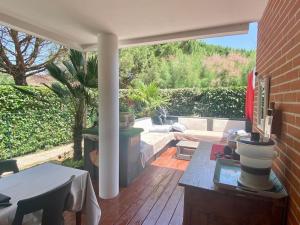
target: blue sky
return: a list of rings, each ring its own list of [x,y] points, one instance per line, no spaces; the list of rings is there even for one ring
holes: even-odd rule
[[[254,50],[256,49],[257,37],[257,23],[251,23],[249,27],[249,31],[248,34],[238,35],[233,35],[229,36],[212,38],[205,39],[201,40],[209,44],[218,45],[226,47],[238,48],[241,49]]]

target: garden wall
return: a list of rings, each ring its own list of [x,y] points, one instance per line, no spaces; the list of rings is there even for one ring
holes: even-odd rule
[[[36,93],[37,97],[29,96],[10,86],[6,85],[0,86],[0,159],[4,159],[26,154],[38,150],[65,143],[71,141],[72,116],[71,109],[60,103],[59,99],[48,89],[43,87],[25,87],[27,89]],[[195,115],[208,117],[244,118],[244,108],[245,88],[232,87],[234,88],[202,89],[204,90],[186,89],[165,89],[161,91],[162,95],[169,99],[168,110],[170,115],[186,116]],[[128,90],[121,90],[120,95],[120,101],[124,101],[124,96],[128,95]]]

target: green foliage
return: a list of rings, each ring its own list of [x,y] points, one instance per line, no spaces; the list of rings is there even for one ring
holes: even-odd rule
[[[244,104],[246,87],[229,87],[227,88],[194,89],[187,88],[183,89],[165,89],[160,92],[163,98],[168,100],[166,106],[169,115],[182,116],[193,116],[212,117],[235,118],[243,118],[245,105]],[[121,97],[120,102],[124,101],[129,93],[129,90],[121,90]],[[135,104],[135,110],[137,118],[142,116],[141,111],[142,109],[138,107],[138,104]]]
[[[10,75],[3,73],[0,72],[0,85],[10,84],[14,84],[14,80],[13,79]]]
[[[239,50],[235,49],[206,44],[200,41],[189,41],[169,43],[159,45],[135,47],[122,49],[120,52],[120,88],[128,88],[138,81],[147,84],[154,82],[158,84],[160,88],[203,88],[219,86],[221,87],[236,86],[246,86],[246,76],[255,64],[255,59],[256,55],[254,51]]]
[[[35,96],[28,95],[19,90],[8,85],[0,85],[0,159],[5,159],[26,154],[38,150],[70,142],[72,138],[72,129],[74,121],[72,105],[68,104],[62,104],[54,93],[45,87],[22,87],[23,90],[35,93]],[[167,100],[166,106],[170,115],[187,116],[193,115],[218,117],[239,118],[244,117],[244,111],[245,87],[229,87],[231,88],[199,89],[169,89],[159,90],[152,87],[146,95],[142,94],[151,104],[156,105],[157,99],[162,99]],[[131,95],[132,90],[124,89],[120,91],[120,104],[128,104],[129,95]],[[134,105],[135,113],[137,117],[145,116],[145,112],[140,103],[145,102],[137,99]],[[94,106],[90,106],[89,112],[94,112],[98,110]],[[149,100],[150,96],[157,96],[153,99]],[[92,119],[92,113],[89,113],[89,118]]]
[[[57,97],[52,92],[46,88],[36,87],[22,87],[22,89],[34,92],[42,101],[37,101],[36,96],[26,95],[20,91],[8,85],[0,85],[0,159],[4,159],[26,154],[40,149],[47,148],[61,144],[70,142],[71,138],[71,129],[73,122],[73,117],[69,106],[61,104]]]
[[[50,89],[60,98],[63,103],[72,105],[74,121],[73,128],[74,156],[72,157],[76,160],[82,159],[82,129],[84,128],[85,120],[85,116],[87,112],[87,106],[93,104],[93,97],[90,88],[97,88],[97,84],[98,66],[97,57],[93,56],[87,59],[86,69],[83,55],[81,52],[74,50],[70,50],[69,59],[64,61],[63,62],[64,67],[61,66],[54,63],[49,63],[46,67],[51,76],[56,79],[60,83],[55,83],[50,87],[46,86]]]
[[[140,109],[138,115],[140,117],[152,116],[158,108],[166,105],[167,103],[167,99],[164,95],[163,97],[160,93],[160,90],[155,83],[151,83],[147,85],[144,85],[146,84],[140,82],[136,84],[134,90],[132,87],[129,91],[128,96],[129,99],[133,100],[137,108]]]
[[[196,89],[192,89],[184,88],[182,89],[168,89],[162,90],[162,94],[170,99],[167,109],[169,114],[174,115],[178,115],[187,116],[194,115],[194,111],[196,98],[200,93],[200,91]]]
[[[65,159],[62,163],[63,166],[65,166],[78,169],[83,169],[84,165],[84,160],[82,159],[78,160],[70,159]]]
[[[244,118],[245,99],[246,87],[233,87],[231,88],[223,88],[207,89],[202,91],[199,96],[196,97],[194,109],[194,114],[201,116],[215,117],[236,118]]]
[[[119,104],[119,111],[122,112],[129,112],[130,110],[128,103],[124,101],[120,101]]]

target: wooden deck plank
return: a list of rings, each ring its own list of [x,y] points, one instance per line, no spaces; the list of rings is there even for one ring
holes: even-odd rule
[[[152,208],[160,197],[166,188],[167,185],[169,185],[175,175],[175,170],[171,171],[170,169],[171,173],[157,186],[157,188],[152,191],[152,193],[147,199],[142,206],[137,212],[136,214],[131,220],[128,224],[131,225],[142,224],[145,219],[148,215]]]
[[[179,180],[182,175],[182,172],[180,171],[176,171],[174,176],[169,184],[166,186],[161,195],[151,210],[143,223],[143,225],[155,225],[157,221],[164,209],[169,199],[176,188]]]
[[[147,188],[144,192],[134,204],[132,204],[130,208],[116,224],[142,224],[145,218],[148,214],[160,195],[164,188],[171,180],[174,175],[175,171],[169,170],[168,170],[164,177],[161,180],[156,186]]]
[[[157,188],[163,181],[168,175],[168,174],[172,172],[173,171],[165,171],[165,173],[158,177],[157,177],[156,181],[157,180],[156,184],[150,185],[148,185],[138,197],[132,200],[130,204],[128,204],[128,207],[121,217],[117,218],[116,222],[113,224],[127,224],[133,217],[142,206],[149,197],[154,192],[152,191],[157,189]]]
[[[165,168],[158,168],[152,167],[154,168],[149,168],[150,176],[140,178],[138,183],[132,183],[127,189],[128,191],[120,193],[118,197],[115,202],[111,202],[104,200],[110,206],[110,210],[104,210],[104,215],[101,219],[101,225],[115,224],[116,219],[120,218],[134,203],[135,200],[142,198],[145,194],[147,189],[153,188],[164,179],[167,172]],[[137,186],[139,188],[133,188]],[[105,209],[105,205],[103,208]]]
[[[116,198],[108,200],[98,199],[101,210],[101,220],[99,225],[125,225],[129,224],[140,225],[169,225],[181,225],[183,218],[183,188],[178,186],[177,185],[179,179],[189,162],[182,160],[177,160],[174,156],[177,148],[169,148],[166,152],[162,153],[151,165],[146,167],[144,171],[127,187],[121,189],[120,193]],[[71,225],[75,224],[75,213],[65,212],[65,225]],[[95,190],[97,193],[97,183],[95,183]],[[83,225],[85,224],[83,219]]]
[[[183,219],[183,213],[184,199],[184,195],[182,195],[180,200],[173,215],[171,220],[169,224],[170,225],[182,225]]]
[[[172,194],[164,209],[156,223],[156,225],[167,225],[169,224],[176,209],[179,202],[183,195],[183,187],[177,186],[175,190]]]
[[[176,153],[176,147],[172,147],[170,148],[159,156],[152,164],[153,165],[166,168],[174,169],[178,170],[185,171],[189,163],[189,161],[184,160],[180,160],[176,159],[175,155]]]

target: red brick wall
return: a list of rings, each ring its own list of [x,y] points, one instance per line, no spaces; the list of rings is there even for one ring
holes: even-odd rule
[[[269,101],[276,102],[276,108],[280,109],[282,113],[282,131],[280,137],[274,137],[278,143],[276,147],[279,153],[279,155],[274,164],[274,169],[284,182],[288,190],[290,196],[290,200],[288,216],[288,225],[300,225],[300,0],[269,0],[267,7],[259,24],[257,55],[257,71],[260,76],[265,76],[270,77],[270,94]],[[256,122],[256,113],[253,114]]]

